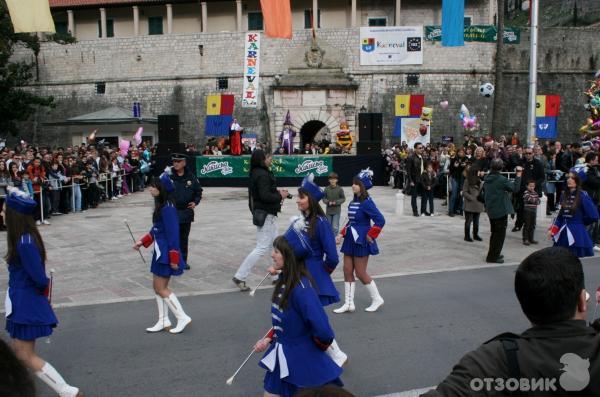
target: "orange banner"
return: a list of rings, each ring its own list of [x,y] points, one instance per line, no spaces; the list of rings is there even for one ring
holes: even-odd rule
[[[292,17],[291,13],[290,0],[260,0],[265,28],[265,33],[268,37],[292,39]]]

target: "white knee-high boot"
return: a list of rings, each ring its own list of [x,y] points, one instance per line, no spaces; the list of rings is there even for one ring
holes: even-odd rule
[[[45,383],[57,393],[61,397],[73,397],[82,396],[78,388],[69,385],[56,370],[52,365],[46,362],[40,371],[38,371],[35,373],[37,377]]]
[[[184,329],[192,320],[184,311],[182,307],[175,294],[171,293],[168,298],[163,298],[167,304],[169,308],[174,314],[177,319],[177,326],[169,331],[170,333],[175,334],[182,332]]]
[[[365,286],[369,292],[370,296],[371,296],[372,302],[370,306],[365,309],[365,311],[370,312],[374,312],[378,310],[384,303],[384,301],[379,292],[376,285],[374,280],[372,280],[370,284],[365,284]]]
[[[355,312],[354,300],[355,282],[344,282],[345,292],[345,303],[339,308],[332,311],[335,313]]]
[[[155,295],[158,309],[158,320],[156,324],[152,327],[146,329],[147,332],[152,333],[159,332],[165,330],[169,330],[172,324],[171,323],[168,316],[169,309],[164,299],[158,295]]]
[[[336,364],[340,367],[341,367],[347,362],[348,358],[348,357],[339,347],[335,339],[334,339],[332,343],[328,349],[327,348],[326,352]]]

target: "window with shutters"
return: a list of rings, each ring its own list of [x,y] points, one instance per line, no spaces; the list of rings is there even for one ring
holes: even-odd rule
[[[309,9],[304,11],[304,21],[305,29],[311,29],[312,25],[311,24],[311,13],[312,11],[313,10]],[[320,13],[321,15],[320,8],[317,13],[317,23],[315,27],[316,28],[321,28]]]
[[[163,19],[160,15],[155,17],[149,17],[148,20],[149,35],[162,35],[163,33]]]
[[[377,18],[369,18],[368,21],[368,26],[374,26],[372,27],[383,26],[387,26],[387,18],[385,17],[381,17]]]
[[[107,32],[106,37],[114,37],[114,19],[107,19],[106,22],[106,26]],[[102,37],[102,27],[101,20],[98,20],[98,37]]]
[[[248,30],[263,30],[263,17],[262,12],[258,11],[254,11],[256,12],[248,12]]]

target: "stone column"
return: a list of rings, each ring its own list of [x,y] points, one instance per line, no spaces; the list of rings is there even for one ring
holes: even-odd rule
[[[400,26],[401,24],[400,20],[401,14],[401,0],[396,0],[395,5],[395,26]]]
[[[139,36],[139,10],[138,6],[132,6],[133,12],[134,35],[135,36]]]
[[[167,16],[167,34],[172,34],[173,17],[172,8],[172,4],[166,4]]]
[[[351,9],[350,26],[352,27],[356,27],[357,25],[357,0],[351,0]]]
[[[202,32],[207,32],[207,4],[204,0],[202,3],[201,1],[201,14],[202,28]]]
[[[107,38],[107,28],[106,9],[104,8],[100,8],[101,28],[101,38]]]
[[[68,30],[69,32],[72,37],[75,37],[75,29],[74,14],[73,10],[67,10],[68,22]]]
[[[489,3],[489,24],[492,25],[494,24],[494,17],[496,10],[497,0],[490,0]]]
[[[318,22],[318,13],[319,15],[318,9],[319,11],[318,4],[318,0],[313,0],[312,3],[312,15],[313,21],[312,21],[314,29],[316,29],[319,27]]]
[[[236,16],[237,30],[238,32],[242,31],[242,0],[236,0]]]

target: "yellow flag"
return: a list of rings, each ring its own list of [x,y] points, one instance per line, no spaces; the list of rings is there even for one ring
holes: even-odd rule
[[[545,117],[546,115],[546,96],[544,95],[537,95],[536,98],[536,117]]]
[[[410,115],[410,95],[396,95],[395,100],[395,116],[405,117]]]
[[[221,96],[219,95],[208,95],[207,100],[207,110],[206,115],[220,115],[221,103]]]
[[[55,26],[50,11],[49,0],[6,0],[9,12],[15,33],[22,33],[45,32],[55,33]]]

